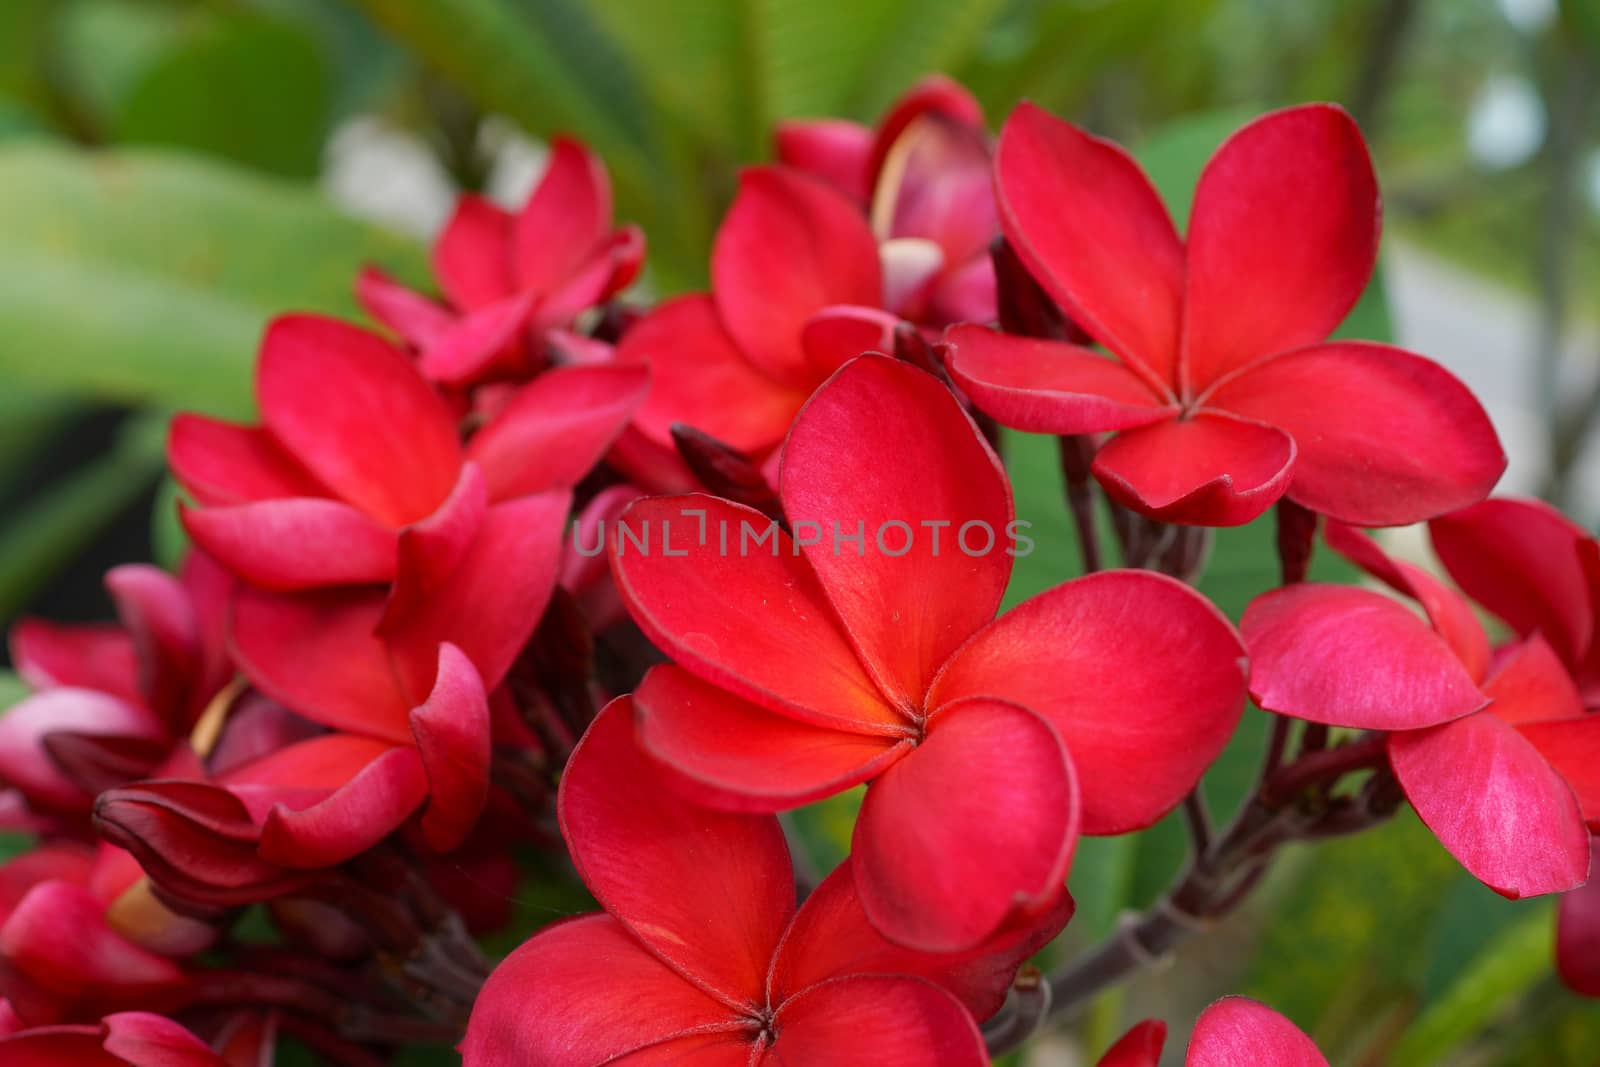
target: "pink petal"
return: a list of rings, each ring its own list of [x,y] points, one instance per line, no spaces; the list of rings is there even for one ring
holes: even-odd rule
[[[139,690],[138,667],[131,638],[122,627],[110,624],[59,624],[38,619],[23,619],[12,625],[9,635],[11,659],[19,676],[35,689],[68,686],[97,690],[137,704],[143,699]]]
[[[198,415],[184,413],[175,416],[170,426],[167,452],[170,468],[182,487],[204,505],[229,505],[287,497],[325,496],[325,491],[293,458],[286,453],[265,429],[240,426]]]
[[[813,379],[801,347],[801,330],[809,316],[831,304],[880,305],[884,295],[876,241],[858,209],[839,192],[798,172],[770,166],[749,168],[741,175],[739,191],[715,238],[711,269],[716,307],[726,331],[754,365],[784,384],[802,386]]]
[[[104,582],[116,606],[119,618],[133,641],[140,663],[140,683],[147,706],[168,717],[178,732],[187,730],[184,714],[191,684],[201,681],[201,637],[198,618],[183,584],[175,576],[152,565],[126,564],[109,570]]]
[[[1000,333],[975,325],[957,325],[947,335],[947,364],[954,378],[979,409],[1010,427],[1036,433],[1077,434],[1126,429],[1173,418],[1180,409],[1152,393],[1141,378],[1116,361],[1079,346]]]
[[[1053,905],[1037,915],[1023,915],[976,948],[960,953],[923,953],[887,941],[869,921],[857,894],[855,873],[848,857],[805,899],[775,957],[770,981],[771,997],[780,1002],[799,990],[835,978],[867,974],[895,974],[927,978],[955,995],[979,1021],[999,1011],[1020,965],[1056,937],[1074,911],[1071,897],[1063,891]]]
[[[261,831],[260,854],[264,860],[290,868],[313,869],[341,864],[374,846],[399,827],[422,805],[429,792],[429,780],[417,749],[408,746],[389,749],[365,765],[352,761],[348,769],[349,778],[326,797],[302,808],[279,802],[268,814]]]
[[[1079,831],[1079,789],[1072,764],[1055,731],[1042,718],[1016,705],[976,698],[941,709],[930,721],[927,736],[917,750],[895,764],[869,787],[853,837],[857,889],[871,923],[891,941],[924,951],[952,952],[970,949],[990,938],[1019,912],[1032,912],[1055,901],[1064,881]]]
[[[1213,526],[1244,525],[1259,516],[1288,490],[1297,465],[1296,441],[1272,426],[1208,411],[1186,419],[1174,419],[1125,432],[1110,440],[1096,455],[1092,469],[1110,496],[1124,505],[1163,522]]]
[[[1580,718],[1586,714],[1581,696],[1572,678],[1549,644],[1541,635],[1536,635],[1500,649],[1493,671],[1482,686],[1483,692],[1493,700],[1488,710],[1503,720],[1518,725],[1537,722]]]
[[[1131,157],[1114,143],[1090,135],[1025,101],[1011,114],[1002,133],[996,157],[996,190],[1003,232],[1033,276],[1079,325],[1138,370],[1153,390],[1172,389],[1175,379],[1185,262],[1183,245],[1155,189]]]
[[[689,295],[662,302],[624,335],[615,353],[618,363],[645,363],[653,371],[649,394],[635,416],[635,425],[655,443],[672,448],[671,427],[678,422],[693,426],[744,452],[763,452],[780,442],[809,392],[779,384],[749,362],[724,329],[709,295]]]
[[[612,219],[611,189],[603,163],[581,144],[564,136],[551,141],[548,166],[514,222],[514,258],[519,288],[540,294],[550,291],[578,270],[609,230]]]
[[[184,531],[204,551],[243,580],[262,588],[287,591],[387,581],[394,576],[396,564],[396,534],[348,504],[323,498],[283,498],[233,506],[199,508],[179,507]]]
[[[457,645],[476,666],[488,690],[500,683],[531,636],[554,590],[571,499],[569,490],[554,490],[495,504],[488,509],[473,541],[456,568],[417,609],[392,613],[383,620],[383,632],[392,649],[398,674],[413,704],[432,686],[438,646],[445,641]]]
[[[1199,393],[1224,373],[1276,352],[1323,340],[1354,306],[1371,275],[1377,253],[1380,218],[1378,185],[1359,129],[1349,115],[1335,105],[1314,104],[1277,111],[1252,122],[1232,135],[1209,161],[1198,183],[1189,226],[1183,357],[1186,386]]]
[[[274,320],[263,339],[257,370],[257,393],[266,426],[290,453],[336,494],[382,523],[398,526],[418,520],[434,510],[456,482],[462,456],[448,408],[402,353],[371,333],[331,319],[294,314]]]
[[[994,200],[990,142],[980,117],[976,123],[962,122],[941,114],[925,114],[904,128],[883,161],[872,205],[873,226],[880,237],[929,239],[938,245],[947,263],[960,263],[985,253],[1000,229]]]
[[[913,977],[880,975],[837,979],[813,987],[783,1002],[774,1020],[776,1041],[759,1064],[763,1067],[843,1067],[847,1064],[871,1064],[875,1067],[987,1067],[989,1059],[976,1024],[957,999],[931,982]],[[884,1019],[897,1020],[895,1025],[884,1025]]]
[[[1255,1001],[1240,997],[1226,997],[1214,1003],[1201,1015],[1191,1036],[1186,1058],[1186,1067],[1238,1067],[1248,1063],[1265,1067],[1328,1067],[1326,1060],[1310,1039],[1282,1015]]]
[[[1416,565],[1389,557],[1373,538],[1352,527],[1330,519],[1324,526],[1324,536],[1329,546],[1359,567],[1397,591],[1420,602],[1434,628],[1461,661],[1468,674],[1476,680],[1482,680],[1488,672],[1491,652],[1488,636],[1472,608],[1458,592]]]
[[[739,1029],[738,1017],[641,948],[621,924],[604,914],[591,914],[551,925],[520,947],[494,970],[475,1002],[461,1049],[466,1067],[525,1067],[532,1062],[553,1067],[585,1067],[616,1062],[630,1051],[660,1044],[676,1036],[714,1028]]]
[[[636,226],[628,225],[611,232],[565,281],[542,299],[536,310],[534,323],[537,328],[547,330],[569,326],[577,316],[622,291],[637,278],[643,265],[646,243],[643,231]]]
[[[470,311],[508,296],[515,287],[513,276],[513,218],[509,212],[480,197],[469,194],[460,198],[452,215],[441,232],[433,249],[432,266],[441,287],[452,304],[464,311]]]
[[[613,572],[618,590],[634,619],[653,643],[695,674],[744,698],[818,726],[869,734],[904,734],[907,720],[885,701],[861,665],[816,580],[789,537],[767,515],[709,496],[643,499],[632,505],[609,537]],[[698,536],[703,521],[706,538]]]
[[[373,266],[364,266],[358,274],[355,289],[357,300],[370,316],[399,336],[410,347],[421,350],[436,344],[455,323],[456,316],[432,300],[402,285],[385,272]]]
[[[32,805],[73,811],[86,810],[93,795],[65,774],[44,747],[52,734],[70,733],[109,738],[128,738],[160,743],[170,740],[165,724],[147,708],[95,690],[61,687],[44,690],[22,700],[0,716],[0,780],[23,791]]]
[[[428,846],[439,852],[448,852],[459,846],[481,816],[489,794],[491,747],[489,708],[483,684],[471,662],[453,644],[440,645],[436,683],[426,702],[412,711],[410,722],[428,781],[428,804],[419,823]]]
[[[1527,723],[1518,726],[1523,736],[1543,757],[1572,790],[1591,830],[1600,833],[1600,714],[1586,714],[1580,718]]]
[[[1136,1025],[1099,1060],[1097,1067],[1158,1067],[1167,1032],[1165,1023],[1155,1020],[1147,1020]]]
[[[440,332],[429,346],[422,350],[416,365],[421,374],[431,380],[453,385],[469,383],[502,360],[514,357],[524,337],[535,307],[534,298],[528,294],[516,294],[472,310]]]
[[[0,952],[32,980],[62,996],[133,994],[181,982],[183,972],[171,961],[142,948],[112,930],[106,923],[103,904],[84,889],[63,881],[42,882],[28,893],[0,927]]]
[[[379,738],[394,744],[411,744],[408,716],[416,701],[400,691],[384,644],[374,633],[384,608],[382,592],[354,591],[285,595],[241,589],[234,608],[233,643],[241,672],[257,687],[283,705],[322,725]]]
[[[1600,998],[1600,877],[1600,836],[1592,841],[1590,880],[1586,886],[1562,895],[1557,922],[1556,963],[1558,973],[1570,989],[1584,996]]]
[[[1358,588],[1311,583],[1304,583],[1259,595],[1247,608],[1240,624],[1251,663],[1250,692],[1261,708],[1328,725],[1381,730],[1414,730],[1457,719],[1485,706],[1487,699],[1451,649],[1425,622],[1390,597]]]
[[[484,477],[476,464],[468,463],[463,466],[460,479],[450,495],[433,514],[401,531],[398,540],[394,579],[384,611],[384,619],[390,622],[426,610],[429,598],[437,594],[466,556],[483,523],[488,505],[488,492]]]
[[[794,885],[787,844],[775,817],[710,811],[677,798],[635,743],[629,699],[620,697],[603,711],[574,752],[563,775],[559,799],[560,822],[574,862],[594,897],[652,952],[711,995],[738,1011],[764,1002],[768,965],[795,908]]]
[[[823,309],[809,319],[802,332],[802,343],[807,358],[819,376],[829,376],[846,363],[866,352],[889,353],[894,352],[894,334],[901,320],[896,316],[876,308],[840,305]]]
[[[633,696],[639,740],[645,750],[681,774],[696,800],[721,809],[772,812],[785,810],[831,796],[875,776],[914,747],[909,738],[846,732],[800,721],[747,702],[670,664],[652,667]]]
[[[1469,596],[1512,626],[1520,634],[1542,633],[1568,665],[1576,668],[1595,638],[1597,607],[1579,557],[1579,545],[1591,539],[1585,530],[1549,505],[1537,500],[1493,499],[1433,520],[1429,526],[1433,547],[1453,579]]]
[[[1177,581],[1143,572],[1117,571],[1079,578],[1034,597],[1001,617],[956,654],[931,690],[930,708],[977,695],[1024,705],[1050,722],[1065,743],[1081,786],[1083,831],[1092,834],[1123,833],[1150,825],[1181,801],[1226,744],[1242,712],[1245,694],[1244,649],[1231,624],[1204,598]]]
[[[1208,406],[1278,427],[1293,437],[1299,450],[1290,497],[1310,509],[1362,526],[1399,525],[1427,519],[1484,498],[1503,472],[1507,461],[1487,414],[1465,385],[1437,364],[1399,348],[1364,342],[1338,342],[1302,349],[1271,358],[1224,381],[1203,401]]]
[[[601,459],[646,395],[651,375],[641,366],[601,366],[560,368],[546,372],[521,389],[490,423],[474,434],[466,455],[481,466],[488,480],[491,499],[499,500],[578,484]]]
[[[929,294],[946,262],[942,249],[933,240],[919,237],[898,237],[882,241],[878,247],[883,276],[883,304],[898,316],[916,320],[922,317]]]
[[[968,89],[945,75],[933,74],[921,79],[896,101],[878,123],[867,170],[876,179],[887,158],[908,128],[919,121],[932,118],[981,131],[984,125],[983,107]]]
[[[860,124],[843,118],[778,122],[775,133],[775,153],[779,162],[827,183],[864,206],[870,197],[869,157],[872,151],[874,131]]]
[[[106,1016],[102,1022],[107,1032],[104,1041],[104,1050],[121,1057],[134,1067],[228,1067],[227,1062],[180,1024],[163,1016],[138,1012],[124,1012]]]
[[[1588,833],[1572,790],[1535,747],[1513,727],[1492,715],[1478,714],[1428,729],[1391,734],[1388,740],[1389,760],[1412,806],[1445,847],[1473,875],[1500,894],[1513,899],[1576,888],[1586,880],[1589,861]]]
[[[918,708],[935,672],[961,643],[994,616],[1010,574],[1012,505],[1009,486],[999,462],[950,391],[929,374],[886,357],[865,356],[842,368],[812,399],[797,419],[783,450],[780,495],[792,530],[814,532],[815,543],[802,544],[824,590],[879,687],[901,706]],[[859,545],[840,542],[837,535],[862,534]],[[880,460],[862,465],[864,454]]]

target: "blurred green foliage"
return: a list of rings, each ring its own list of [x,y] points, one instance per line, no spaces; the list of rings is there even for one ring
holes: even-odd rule
[[[840,114],[869,121],[917,76],[940,69],[971,84],[995,123],[1023,96],[1134,144],[1181,222],[1199,166],[1226,132],[1259,110],[1315,97],[1345,101],[1373,134],[1391,225],[1530,290],[1538,277],[1529,235],[1549,203],[1548,151],[1496,170],[1474,164],[1463,132],[1469,109],[1492,75],[1521,77],[1548,104],[1561,73],[1592,68],[1600,48],[1600,3],[1563,0],[1546,23],[1514,30],[1494,0],[479,0],[4,0],[0,5],[0,434],[0,614],[8,619],[159,477],[162,422],[176,407],[247,416],[252,355],[263,323],[286,309],[355,315],[349,284],[358,265],[374,260],[412,282],[426,282],[424,244],[348,217],[318,189],[334,133],[356,116],[415,138],[454,182],[477,188],[491,171],[492,116],[535,138],[566,130],[596,146],[611,166],[621,217],[644,224],[651,243],[648,285],[656,295],[704,283],[709,240],[741,164],[767,157],[772,124],[788,117]],[[1238,937],[1234,985],[1273,1001],[1323,1040],[1336,1064],[1591,1064],[1600,1058],[1600,1024],[1549,980],[1549,908],[1500,900],[1467,878],[1409,815],[1379,831],[1287,857]],[[1080,907],[1067,941],[1078,946],[1110,932],[1122,909],[1147,905],[1183,860],[1183,829],[1172,819],[1137,837],[1084,841],[1071,883]],[[1012,602],[1077,574],[1078,556],[1051,440],[1008,434],[1004,451],[1039,550],[1017,566]],[[1202,588],[1232,615],[1277,578],[1270,520],[1219,534]],[[1205,787],[1223,816],[1242,800],[1260,757],[1265,717],[1252,709]],[[801,813],[795,831],[820,870],[845,854],[856,794]],[[52,449],[91,412],[127,413],[113,449],[79,466],[56,470]],[[1577,241],[1571,254],[1579,306],[1600,296],[1600,241]],[[529,925],[582,906],[553,877],[521,901]],[[1380,282],[1344,327],[1351,336],[1386,338],[1390,330]],[[155,543],[169,562],[177,551],[170,485],[159,494]],[[1178,981],[1202,999],[1229,991],[1180,961]],[[1113,996],[1090,1019],[1096,1041],[1126,1022]],[[1578,132],[1579,160],[1592,159],[1598,115]],[[1316,574],[1341,580],[1351,575],[1322,552]],[[1580,238],[1597,224],[1581,207],[1567,222]]]

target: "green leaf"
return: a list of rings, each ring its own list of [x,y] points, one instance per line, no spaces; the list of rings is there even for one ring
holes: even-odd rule
[[[32,688],[13,670],[7,669],[0,669],[0,709],[8,708],[28,695]]]
[[[248,414],[251,367],[260,332],[270,317],[294,309],[357,317],[351,287],[360,264],[376,260],[409,280],[425,277],[423,258],[414,244],[341,216],[308,189],[217,164],[152,152],[87,153],[32,143],[14,143],[0,151],[0,374],[34,388],[82,394],[132,404],[152,402],[234,415]]]

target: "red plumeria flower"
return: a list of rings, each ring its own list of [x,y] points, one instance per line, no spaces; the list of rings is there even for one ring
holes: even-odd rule
[[[233,580],[203,553],[190,552],[176,576],[149,565],[124,565],[107,572],[105,583],[120,616],[119,624],[59,625],[28,618],[11,629],[11,652],[20,676],[37,690],[0,717],[0,782],[19,791],[34,815],[82,815],[101,789],[142,777],[155,769],[189,733],[234,672],[226,650],[226,611]]]
[[[1116,361],[1078,346],[997,334],[974,325],[951,333],[951,372],[982,410],[1016,429],[1065,434],[1121,431],[1099,450],[1092,469],[1116,500],[1160,521],[1219,526],[1246,523],[1282,497],[1343,521],[1370,526],[1412,523],[1473,503],[1488,494],[1506,462],[1486,413],[1456,377],[1421,356],[1384,344],[1325,340],[1359,298],[1374,268],[1379,230],[1378,188],[1360,131],[1343,110],[1323,104],[1271,113],[1239,130],[1215,153],[1198,182],[1187,239],[1180,238],[1148,178],[1124,151],[1024,103],[1007,122],[997,154],[997,191],[1004,234],[1041,285]]]
[[[1593,878],[1583,887],[1566,893],[1560,903],[1557,919],[1556,961],[1558,973],[1568,987],[1583,996],[1600,998],[1600,878]],[[1591,874],[1600,870],[1600,837],[1594,837],[1591,844]]]
[[[1221,999],[1209,1006],[1197,1021],[1186,1052],[1184,1067],[1328,1067],[1327,1061],[1310,1038],[1279,1013],[1255,1001],[1235,996]],[[1166,1026],[1154,1020],[1139,1024],[1104,1055],[1097,1067],[1158,1067],[1166,1036]]]
[[[1434,520],[1429,526],[1433,547],[1459,588],[1526,638],[1539,633],[1568,668],[1588,707],[1600,711],[1600,545],[1593,535],[1543,501],[1496,498]]]
[[[931,957],[892,946],[874,933],[854,895],[848,862],[823,882],[797,911],[790,856],[780,826],[772,816],[712,811],[679,799],[635,744],[629,698],[619,698],[602,712],[570,759],[560,787],[559,814],[573,862],[605,912],[563,921],[539,933],[504,961],[490,977],[475,1005],[462,1051],[466,1067],[585,1067],[622,1061],[722,1065],[881,1063],[907,1067],[979,1065],[989,1063],[975,1020],[997,1011],[1019,963],[1060,931],[1072,908],[1063,892],[1046,914],[967,954]]]
[[[786,122],[776,129],[776,150],[779,161],[829,182],[852,197],[867,210],[884,259],[890,292],[886,304],[904,319],[933,328],[964,321],[990,322],[995,316],[995,280],[988,249],[999,228],[992,188],[990,141],[981,107],[968,90],[945,76],[926,77],[893,104],[874,129],[843,119]]]
[[[1145,572],[1108,572],[1065,583],[994,620],[1011,572],[1012,500],[1002,466],[950,392],[929,374],[885,357],[865,355],[842,369],[809,403],[784,444],[780,495],[796,540],[750,509],[711,497],[657,498],[634,504],[610,547],[619,590],[643,631],[678,663],[653,669],[635,695],[642,744],[708,803],[767,812],[796,807],[873,779],[853,839],[858,888],[872,922],[893,940],[921,949],[953,950],[981,942],[1018,910],[1049,903],[1060,889],[1078,832],[1113,835],[1150,825],[1178,802],[1224,745],[1240,714],[1244,691],[1238,636],[1215,608],[1181,583]],[[628,541],[654,532],[654,551]]]
[[[567,326],[583,311],[604,302],[630,284],[640,271],[645,249],[644,235],[633,225],[614,229],[610,182],[601,161],[579,143],[559,137],[551,145],[550,165],[522,208],[515,215],[476,195],[463,196],[434,246],[432,267],[448,303],[446,307],[401,286],[373,267],[364,270],[357,281],[357,296],[371,315],[397,333],[418,355],[418,367],[430,380],[465,386],[493,378],[526,378],[542,367],[545,353],[538,339],[546,330]]]
[[[0,1037],[0,1061],[11,1067],[232,1067],[255,1067],[271,1059],[259,1040],[235,1040],[219,1055],[183,1026],[163,1016],[141,1012],[124,1012],[107,1015],[98,1024],[53,1026],[21,1030]]]
[[[1517,897],[1568,890],[1584,883],[1589,871],[1588,828],[1600,829],[1600,717],[1586,712],[1573,680],[1545,637],[1536,633],[1495,650],[1471,608],[1457,592],[1416,566],[1387,558],[1372,540],[1350,527],[1329,523],[1327,543],[1378,579],[1422,605],[1426,622],[1393,598],[1355,587],[1305,583],[1266,593],[1248,607],[1241,625],[1251,661],[1251,692],[1262,708],[1333,726],[1388,731],[1387,757],[1409,801],[1442,844],[1476,877],[1504,896]]]
[[[622,429],[648,384],[639,369],[615,367],[564,368],[541,376],[521,389],[464,446],[448,405],[401,353],[376,335],[335,320],[299,314],[276,319],[264,337],[257,367],[257,394],[263,425],[247,428],[196,415],[180,415],[173,423],[168,455],[175,477],[201,506],[183,509],[184,525],[192,539],[243,580],[267,589],[294,590],[336,585],[396,582],[395,611],[414,610],[413,594],[400,587],[446,584],[480,529],[497,524],[508,507],[523,513],[525,522],[558,539],[573,485],[589,472]]]

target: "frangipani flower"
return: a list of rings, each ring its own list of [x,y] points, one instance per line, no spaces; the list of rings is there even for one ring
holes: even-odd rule
[[[1277,1012],[1253,1000],[1232,995],[1211,1004],[1199,1018],[1192,1033],[1184,1061],[1186,1067],[1328,1067],[1327,1062],[1310,1038]],[[1152,1020],[1137,1025],[1100,1060],[1098,1067],[1158,1067],[1166,1036],[1165,1024]]]
[[[610,183],[603,164],[579,142],[557,137],[551,145],[549,166],[522,208],[514,214],[477,195],[463,195],[433,248],[433,269],[448,304],[443,306],[396,283],[374,267],[365,269],[357,282],[357,296],[370,314],[400,336],[418,355],[417,366],[430,381],[467,386],[495,378],[523,379],[542,368],[546,357],[538,336],[548,329],[569,325],[580,313],[609,299],[635,280],[644,258],[645,239],[636,226],[614,228]]]
[[[603,711],[571,757],[560,788],[559,811],[564,835],[580,875],[606,911],[560,922],[537,934],[500,965],[479,995],[462,1049],[466,1067],[592,1067],[612,1063],[690,1063],[731,1067],[873,1063],[905,1067],[973,1067],[989,1063],[975,1020],[997,1011],[1020,961],[1058,933],[1071,911],[1064,893],[1044,915],[965,955],[927,956],[895,947],[874,933],[855,898],[848,862],[823,882],[797,911],[789,851],[775,817],[708,810],[678,798],[635,745],[629,698],[620,698]]]
[[[1388,759],[1409,801],[1443,845],[1476,877],[1506,897],[1519,897],[1567,890],[1583,884],[1589,873],[1589,828],[1600,828],[1600,717],[1586,712],[1571,675],[1541,632],[1492,650],[1488,636],[1464,598],[1417,566],[1387,558],[1372,540],[1350,527],[1329,523],[1327,543],[1372,575],[1423,606],[1426,622],[1393,598],[1355,587],[1305,583],[1258,596],[1245,613],[1241,627],[1251,658],[1251,693],[1262,708],[1329,725],[1388,731]]]
[[[795,539],[755,511],[710,497],[658,498],[633,504],[611,546],[619,590],[638,624],[677,664],[654,668],[635,695],[641,743],[704,802],[769,812],[795,807],[872,779],[854,838],[856,881],[867,915],[892,940],[918,948],[952,950],[978,944],[1015,914],[1049,903],[1059,891],[1078,833],[1115,834],[1150,825],[1179,801],[1222,747],[1240,715],[1244,690],[1238,638],[1217,609],[1179,582],[1144,572],[1108,572],[1065,583],[994,619],[1012,569],[1010,489],[996,458],[949,391],[929,374],[884,357],[866,355],[844,367],[812,398],[784,444],[780,496]],[[655,549],[641,551],[627,539],[654,530]],[[751,548],[748,530],[769,535]]]
[[[1008,426],[1035,432],[1078,434],[1120,431],[1095,455],[1093,473],[1117,501],[1160,521],[1219,526],[1245,524],[1283,496],[1341,521],[1371,526],[1415,523],[1485,497],[1506,466],[1498,439],[1480,404],[1454,376],[1421,356],[1381,343],[1325,340],[1356,302],[1374,269],[1379,229],[1378,188],[1360,132],[1346,113],[1328,104],[1290,108],[1253,121],[1226,141],[1201,173],[1186,239],[1179,236],[1149,180],[1124,150],[1023,103],[1005,125],[997,155],[997,189],[1003,233],[1040,284],[1115,360],[1086,348],[961,326],[949,334],[951,373],[981,409]]]
[[[1583,996],[1600,998],[1600,880],[1593,877],[1594,872],[1600,871],[1600,836],[1591,841],[1591,881],[1581,888],[1569,891],[1562,897],[1557,916],[1556,964],[1558,973],[1568,987]]]
[[[108,1015],[97,1024],[52,1026],[21,1030],[0,1036],[0,1061],[11,1067],[213,1067],[256,1067],[264,1061],[259,1039],[228,1046],[226,1056],[213,1051],[179,1023],[159,1015],[142,1012],[123,1012]]]

